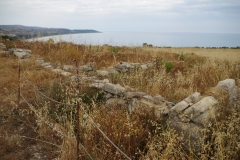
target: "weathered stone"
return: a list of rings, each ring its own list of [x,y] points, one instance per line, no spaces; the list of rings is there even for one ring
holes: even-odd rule
[[[107,99],[113,98],[112,94],[108,93],[105,95],[106,100]]]
[[[134,110],[140,106],[140,101],[138,99],[134,98],[133,98],[129,101],[128,102],[127,108],[128,112],[130,112]]]
[[[228,105],[233,107],[233,106],[236,106],[236,104],[234,104],[234,100],[235,101],[237,100],[238,92],[238,88],[235,84],[235,80],[233,79],[225,79],[225,80],[218,82],[217,86],[215,87],[220,88],[221,88],[227,91],[229,95],[229,100]],[[237,107],[234,107],[235,108]]]
[[[107,100],[105,104],[105,106],[109,108],[114,107],[126,108],[127,104],[127,102],[125,100],[117,98],[111,98]]]
[[[179,113],[179,115],[178,115],[182,122],[187,122],[191,121],[197,123],[195,124],[203,125],[207,125],[210,121],[212,119],[216,118],[217,111],[219,106],[218,104],[219,104],[217,100],[214,97],[210,96],[209,96],[204,98],[195,104],[185,110],[184,111],[183,113]]]
[[[81,79],[82,80],[88,82],[93,82],[98,79],[94,76],[90,77],[86,76],[82,76]]]
[[[92,81],[95,83],[109,83],[109,80],[107,79],[100,80],[96,79]]]
[[[50,62],[44,62],[46,63],[42,63],[41,66],[45,67],[43,66],[47,66],[51,65]]]
[[[129,63],[133,66],[136,67],[140,67],[141,64],[139,63]]]
[[[93,83],[89,84],[89,87],[93,87],[97,88],[102,89],[104,85],[104,83]]]
[[[89,84],[89,87],[93,87],[97,88],[102,89],[105,83],[109,83],[109,80],[107,79],[103,79],[105,80],[93,80],[93,83]]]
[[[154,64],[151,62],[150,62],[146,63],[146,64],[148,68],[153,67],[154,67]]]
[[[32,56],[32,54],[31,50],[21,49],[10,49],[9,52],[10,56],[12,54],[16,56],[21,59],[27,58]]]
[[[64,71],[60,73],[62,75],[66,77],[71,75],[71,73],[69,72]]]
[[[69,78],[73,81],[79,80],[77,79],[79,78],[75,75],[74,75]]]
[[[186,123],[175,121],[170,120],[169,126],[177,131],[179,135],[183,136],[182,143],[189,148],[194,149],[192,150],[199,151],[201,148],[201,144],[202,139],[204,136],[204,132],[203,128],[196,125],[192,123]]]
[[[115,66],[116,69],[121,72],[128,72],[130,69],[135,68],[129,63],[125,62],[121,62]]]
[[[123,93],[127,90],[125,88],[118,84],[117,85],[109,83],[107,83],[103,86],[103,90],[112,94],[119,95],[125,94]]]
[[[233,79],[225,79],[227,80],[220,81],[217,85],[216,87],[221,88],[227,91],[228,91],[229,94],[231,94],[233,90],[236,86],[235,84],[235,80]]]
[[[37,59],[36,62],[38,64],[43,64],[44,62],[44,60],[42,59]]]
[[[190,109],[191,107],[192,111],[188,112],[188,108],[187,110],[183,113],[189,116],[191,113],[191,120],[195,122],[197,124],[207,125],[210,121],[211,120],[216,118],[217,116],[217,112],[219,108],[219,104],[217,100],[213,97],[211,96],[203,98],[201,101],[200,101],[195,104],[189,108]]]
[[[144,92],[126,92],[125,91],[124,96],[126,99],[136,98],[140,98],[146,95],[146,93]]]
[[[169,107],[163,103],[164,104],[158,105],[154,104],[153,102],[145,99],[141,99],[140,101],[140,105],[135,109],[143,113],[147,113],[148,114],[153,113],[156,118],[159,119],[163,118],[163,116],[167,115],[169,112]]]
[[[143,64],[145,65],[141,65],[141,69],[144,70],[148,69],[147,65]]]
[[[154,98],[153,97],[149,95],[145,95],[144,97],[143,95],[143,99],[144,99],[150,102],[154,102]]]
[[[63,70],[69,71],[74,70],[74,66],[68,65],[64,65],[63,68]]]
[[[105,70],[97,70],[96,73],[97,71],[97,75],[102,76],[108,76],[109,74],[109,72]]]
[[[189,107],[189,104],[187,102],[183,101],[180,102],[175,105],[175,106],[170,109],[169,115],[170,117],[174,117],[183,112],[183,110],[184,110]]]
[[[52,65],[48,65],[44,66],[44,68],[49,69],[53,69]]]
[[[201,98],[200,95],[202,95],[198,92],[195,92],[195,93],[191,95],[192,101],[194,103],[198,102]]]
[[[136,98],[140,98],[146,95],[146,93],[144,92],[125,92],[124,97],[127,99]]]
[[[119,73],[115,68],[111,67],[108,68],[109,72],[109,75],[118,75]]]
[[[157,95],[153,97],[155,103],[161,102],[165,102],[166,101],[165,98],[164,99],[161,95]]]
[[[87,65],[83,65],[85,66],[80,66],[79,69],[81,71],[90,72],[88,71],[93,71],[93,69]]]
[[[50,71],[58,73],[65,72],[63,70],[59,69],[53,69]]]
[[[175,106],[176,105],[172,102],[166,102],[166,105],[171,108]]]
[[[200,93],[199,92],[195,92],[195,93],[191,95],[184,99],[184,101],[191,105],[194,103],[198,102],[200,99]]]

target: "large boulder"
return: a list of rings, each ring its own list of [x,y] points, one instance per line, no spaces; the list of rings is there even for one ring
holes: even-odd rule
[[[220,88],[223,89],[228,92],[229,97],[228,101],[228,105],[230,109],[234,108],[238,110],[239,112],[240,110],[240,91],[238,87],[236,86],[235,81],[234,79],[228,79],[221,81],[217,84],[216,88]]]

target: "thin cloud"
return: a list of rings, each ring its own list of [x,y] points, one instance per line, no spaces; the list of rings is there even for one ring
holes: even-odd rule
[[[0,3],[0,23],[16,24],[16,23],[28,25],[36,25],[50,27],[60,27],[77,28],[81,27],[88,28],[94,28],[102,30],[107,30],[113,28],[117,30],[125,29],[134,30],[169,30],[170,27],[173,30],[187,30],[194,30],[199,31],[203,29],[211,31],[216,31],[215,27],[222,32],[240,32],[240,22],[237,21],[240,19],[240,1],[238,0],[188,0],[133,0],[93,0],[89,1],[77,0],[2,0]],[[209,27],[198,27],[210,21],[211,22]],[[224,24],[225,28],[220,28],[219,24]]]

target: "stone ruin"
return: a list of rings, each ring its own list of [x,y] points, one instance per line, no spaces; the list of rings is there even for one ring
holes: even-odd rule
[[[46,62],[42,59],[37,59],[36,63],[51,71],[64,76],[69,77],[74,81],[78,79],[82,82],[86,82],[89,87],[93,87],[102,90],[106,99],[105,106],[108,107],[119,107],[126,108],[130,112],[134,111],[145,112],[152,112],[158,120],[163,118],[168,122],[170,127],[175,129],[178,133],[183,135],[183,144],[187,145],[189,144],[196,150],[200,149],[200,141],[204,134],[204,130],[211,126],[216,120],[218,115],[223,108],[222,103],[225,99],[228,103],[224,107],[230,111],[233,107],[240,113],[240,88],[236,87],[234,79],[228,79],[221,81],[209,91],[207,95],[202,95],[198,92],[195,92],[176,104],[168,101],[160,95],[157,95],[153,97],[144,92],[140,92],[136,91],[132,88],[126,88],[118,84],[113,84],[107,79],[100,80],[94,76],[90,77],[85,75],[77,77],[68,71],[76,70],[76,67],[69,65],[64,65],[61,70],[61,67],[55,68],[48,62]],[[130,72],[137,68],[144,70],[154,66],[154,64],[150,62],[145,64],[121,62],[114,67],[110,67],[104,70],[96,70],[96,65],[93,63],[89,63],[83,66],[78,67],[77,69],[83,72],[95,72],[100,77],[104,77],[115,74]],[[31,50],[14,49],[9,51],[20,58],[31,55]],[[222,100],[220,94],[217,93],[223,93],[224,96]]]

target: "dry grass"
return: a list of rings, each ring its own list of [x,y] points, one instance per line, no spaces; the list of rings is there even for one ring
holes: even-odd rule
[[[163,52],[180,54],[185,53],[183,54],[189,53],[193,53],[199,56],[203,57],[207,57],[213,59],[227,60],[233,62],[240,62],[240,49],[233,49],[225,48],[227,49],[217,48],[213,49],[205,48],[143,48],[147,51],[152,52],[150,53],[154,56],[158,55],[159,52]]]
[[[80,111],[80,139],[85,148],[93,159],[125,159],[101,134],[92,124],[89,115],[96,122],[100,129],[125,153],[133,159],[236,159],[240,157],[240,136],[239,114],[234,112],[222,118],[220,122],[213,125],[207,133],[206,138],[202,140],[202,148],[201,153],[195,153],[181,146],[181,137],[176,132],[169,128],[164,120],[156,120],[153,113],[134,113],[129,114],[125,109],[116,107],[106,108],[101,100],[94,100],[93,97],[100,92],[83,87],[77,89],[75,84],[62,85],[58,83],[67,80],[42,68],[41,70],[24,70],[24,75],[47,95],[59,101],[72,104],[78,101],[88,114]],[[226,107],[226,100],[228,97],[224,91],[219,91],[220,96],[215,94],[215,90],[210,87],[215,87],[218,82],[227,78],[232,78],[236,80],[238,87],[240,76],[240,67],[237,53],[237,49],[180,49],[145,48],[139,47],[120,47],[116,50],[115,46],[89,46],[77,45],[70,43],[59,43],[55,44],[43,42],[4,41],[6,46],[10,45],[17,48],[22,48],[31,49],[35,57],[41,57],[55,65],[73,64],[72,60],[76,58],[81,66],[89,62],[95,62],[97,69],[106,68],[122,61],[129,62],[136,62],[145,63],[149,61],[154,62],[154,67],[144,71],[137,69],[133,72],[116,75],[108,78],[114,83],[119,83],[124,86],[128,86],[132,87],[137,91],[143,91],[153,96],[158,94],[175,103],[180,101],[189,95],[197,91],[205,95],[212,95],[219,96],[219,100],[222,106]],[[48,101],[35,92],[31,91],[32,87],[25,81],[23,75],[21,77],[22,81],[21,86],[23,95],[36,109],[38,116],[34,115],[30,120],[25,122],[34,132],[34,138],[40,140],[50,142],[60,148],[50,148],[54,151],[47,156],[52,157],[58,157],[61,159],[76,159],[76,107],[72,106],[67,106]],[[12,57],[0,57],[0,76],[1,106],[1,112],[0,117],[4,118],[2,111],[12,118],[12,113],[6,112],[12,107],[11,102],[17,103],[17,90],[18,84],[17,71],[18,67],[16,58]],[[34,59],[21,63],[22,68],[38,68]],[[17,109],[17,113],[22,113],[30,108],[22,100],[22,105]],[[10,141],[5,139],[0,143],[10,148],[15,145]],[[80,152],[82,159],[90,159],[82,148]],[[234,60],[226,59],[222,60],[226,53],[230,55],[235,55]],[[172,69],[166,70],[165,66],[166,62],[170,62],[174,65]],[[210,55],[213,55],[218,52],[218,59],[212,59]],[[7,152],[0,152],[1,157],[6,157]],[[28,118],[29,114],[24,114],[23,117]],[[86,93],[91,98],[86,100]],[[180,56],[183,51],[184,57]],[[27,132],[22,132],[23,135],[27,134]],[[55,124],[52,128],[50,124]],[[1,134],[5,133],[1,130]]]

